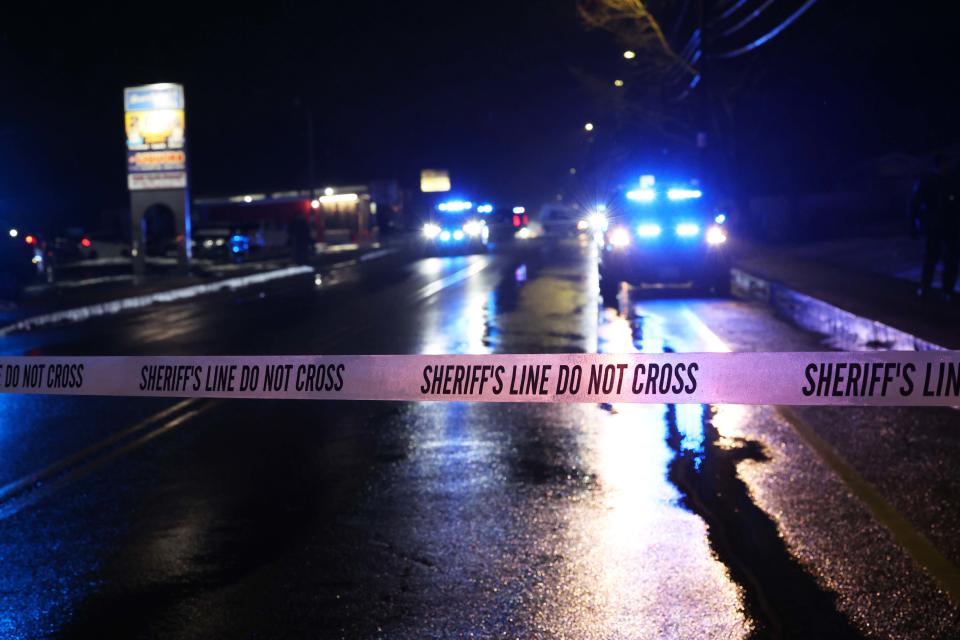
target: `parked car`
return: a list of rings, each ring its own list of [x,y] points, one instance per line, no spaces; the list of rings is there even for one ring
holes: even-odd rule
[[[235,261],[243,259],[250,253],[251,243],[247,235],[229,227],[209,227],[196,229],[192,232],[192,254],[195,258],[216,261]]]
[[[571,207],[559,204],[550,203],[543,206],[535,219],[536,225],[530,224],[537,227],[542,236],[558,238],[574,236],[578,233],[578,223],[582,216],[579,212]]]
[[[0,299],[7,300],[15,300],[19,298],[25,286],[40,279],[43,271],[43,257],[37,248],[35,237],[30,235],[21,236],[19,232],[13,233],[17,229],[13,229],[0,235]],[[28,238],[34,242],[27,242]]]

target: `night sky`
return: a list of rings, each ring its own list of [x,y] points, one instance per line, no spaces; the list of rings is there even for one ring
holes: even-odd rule
[[[182,82],[186,87],[188,136],[194,196],[300,187],[307,175],[306,106],[315,114],[318,182],[336,184],[392,177],[413,188],[420,167],[449,168],[457,189],[497,201],[532,201],[555,191],[583,140],[582,123],[604,118],[571,69],[580,68],[602,74],[618,63],[620,47],[609,34],[584,31],[572,1],[358,2],[302,4],[268,2],[247,10],[238,3],[217,9],[174,3],[130,3],[95,12],[80,3],[68,11],[54,4],[32,3],[29,12],[0,19],[0,72],[4,89],[0,113],[0,218],[38,217],[58,223],[75,220],[91,225],[102,210],[121,209],[127,204],[122,123],[122,87],[160,81]],[[797,188],[797,180],[821,187],[825,159],[830,170],[889,152],[921,153],[957,142],[957,17],[934,7],[904,9],[902,2],[852,3],[823,0],[779,38],[759,51],[763,72],[748,94],[739,133],[744,175],[754,190],[766,184]]]

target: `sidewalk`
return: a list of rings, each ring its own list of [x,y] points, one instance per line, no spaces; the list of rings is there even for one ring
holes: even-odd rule
[[[734,294],[768,302],[782,315],[804,327],[828,335],[835,346],[846,349],[884,348],[899,349],[960,348],[960,304],[939,299],[921,300],[916,297],[922,251],[921,241],[906,237],[850,239],[787,247],[741,246],[732,271]]]
[[[24,323],[46,324],[116,312],[126,309],[240,288],[276,279],[303,276],[393,254],[405,248],[402,242],[385,246],[378,242],[364,245],[335,246],[314,256],[309,265],[295,265],[289,260],[268,260],[218,264],[195,264],[190,275],[176,275],[169,272],[151,273],[136,281],[128,269],[111,265],[106,270],[84,265],[66,271],[69,277],[48,285],[44,284],[30,287],[22,299],[15,304],[0,303],[0,334],[29,327],[16,325]]]

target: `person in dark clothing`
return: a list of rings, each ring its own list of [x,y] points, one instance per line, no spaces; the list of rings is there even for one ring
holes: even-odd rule
[[[946,157],[937,154],[934,159],[934,172],[918,180],[914,187],[910,208],[914,233],[922,233],[925,237],[925,247],[919,295],[926,296],[930,293],[936,265],[943,260],[942,288],[946,298],[952,298],[960,266],[960,181]]]
[[[306,264],[309,260],[312,246],[311,237],[309,226],[305,218],[298,216],[289,222],[288,233],[293,247],[294,259],[297,264]]]

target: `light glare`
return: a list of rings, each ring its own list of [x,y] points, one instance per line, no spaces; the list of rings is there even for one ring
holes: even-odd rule
[[[632,190],[626,193],[628,199],[640,202],[653,202],[656,198],[656,191],[649,188],[640,188],[642,189]]]
[[[727,239],[727,236],[723,229],[718,226],[711,226],[706,233],[706,242],[710,245],[719,245],[725,243]]]
[[[332,203],[353,202],[358,200],[359,198],[358,194],[354,193],[342,193],[344,194],[326,195],[322,196],[318,199],[320,203]]]
[[[610,244],[614,247],[621,248],[629,245],[631,240],[629,231],[626,228],[618,227],[611,232],[609,239]]]
[[[669,199],[675,201],[679,200],[696,199],[702,197],[702,191],[698,189],[673,188],[668,190],[667,195]]]
[[[677,235],[683,237],[689,237],[694,236],[698,234],[700,229],[698,225],[693,223],[681,223],[676,226],[675,230]]]
[[[658,237],[662,231],[660,225],[653,223],[645,223],[638,226],[637,232],[640,237],[649,238]]]

